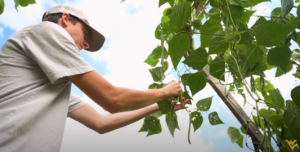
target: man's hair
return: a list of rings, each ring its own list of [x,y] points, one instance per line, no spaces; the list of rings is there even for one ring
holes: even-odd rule
[[[46,15],[44,14],[42,18],[42,21],[49,21],[57,24],[59,19],[61,18],[63,13],[54,13],[56,14],[52,14]],[[89,27],[82,21],[77,17],[70,14],[69,15],[69,19],[73,25],[74,25],[79,22],[81,22],[84,27],[88,32],[89,34],[90,32]]]
[[[49,21],[54,23],[58,23],[58,20],[61,18],[63,13],[57,13],[53,14],[50,14],[46,16],[45,13],[42,20],[43,21]],[[74,25],[78,22],[82,22],[81,20],[74,16],[70,14],[68,15],[70,16],[69,19]]]

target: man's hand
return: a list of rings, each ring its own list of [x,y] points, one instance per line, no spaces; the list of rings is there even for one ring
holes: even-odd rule
[[[160,88],[164,91],[166,95],[166,99],[170,99],[177,96],[181,96],[182,94],[182,89],[179,82],[171,81],[173,82],[171,82],[166,86],[164,88]]]
[[[186,107],[184,107],[180,104],[182,103],[177,103],[174,108],[175,112],[176,111],[180,110],[188,107],[185,106],[189,101],[189,99],[184,99],[186,98],[182,97],[183,105]],[[167,100],[171,103],[171,106],[174,101],[174,98],[170,99]]]

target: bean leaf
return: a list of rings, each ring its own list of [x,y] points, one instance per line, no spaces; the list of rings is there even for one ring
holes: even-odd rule
[[[294,103],[290,101],[291,102],[287,102],[287,108],[289,109],[284,111],[284,115],[283,117],[286,125],[289,131],[293,138],[293,139],[297,140],[297,143],[300,144],[300,129],[299,131],[300,123],[300,116],[299,118],[300,113],[298,109]],[[290,112],[289,110],[293,111],[294,113]],[[296,113],[299,115],[297,115],[293,114]],[[296,109],[298,110],[295,110]]]
[[[170,0],[159,0],[159,7],[168,2]]]
[[[177,119],[177,115],[174,111],[174,113],[167,113],[166,116],[166,122],[170,132],[173,137],[174,137],[174,133],[176,128],[179,129],[180,129],[178,123]]]
[[[189,66],[195,69],[199,69],[200,71],[206,64],[207,66],[208,61],[207,54],[206,50],[203,48],[199,48],[197,49],[188,56],[185,61],[182,62]]]
[[[170,102],[166,99],[163,100],[158,102],[157,103],[159,107],[160,112],[164,114],[168,113],[170,110],[171,106]]]
[[[205,98],[198,101],[196,105],[199,110],[202,111],[208,111],[210,108],[212,101],[213,96],[211,97]]]
[[[241,135],[239,129],[234,127],[229,127],[227,133],[228,134],[230,138],[232,143],[236,143],[239,139]]]
[[[190,74],[186,74],[182,75],[182,83],[189,86],[190,90],[191,90],[192,96],[193,96],[201,90],[206,86],[206,79],[203,73],[202,72],[198,72],[196,73]]]
[[[268,54],[267,59],[268,64],[273,65],[280,67],[282,71],[286,73],[287,72],[287,68],[290,61],[291,55],[291,51],[289,47],[287,46],[281,46],[270,49],[270,50]]]
[[[211,113],[210,113],[208,117],[209,117],[209,121],[211,125],[216,125],[223,124],[223,123],[219,117],[217,112],[213,112]]]
[[[161,58],[161,46],[157,46],[147,58],[144,62],[153,67],[155,67],[159,61],[159,58]],[[168,53],[165,48],[164,46],[164,59],[167,59],[168,55]]]
[[[151,74],[154,81],[156,82],[160,82],[164,80],[165,78],[164,71],[162,67],[157,67],[149,70]]]
[[[269,47],[279,44],[289,33],[295,30],[295,28],[299,25],[295,24],[284,24],[278,23],[274,21],[264,21],[256,26],[254,30],[255,32],[256,38],[259,43],[264,46]]]
[[[201,127],[199,126],[201,126],[203,122],[203,118],[200,112],[195,111],[191,113],[191,122],[193,125],[194,131],[195,133],[197,129]]]
[[[161,34],[166,35],[164,34],[169,34],[170,33],[170,29],[168,24],[164,22],[162,22],[156,27],[155,34],[156,39],[160,39],[159,40],[161,39]]]
[[[293,3],[294,0],[281,0],[281,8],[282,12],[281,10],[281,16],[285,17],[285,16],[289,15],[288,14],[292,9],[294,5],[294,1]]]
[[[225,74],[225,63],[224,59],[220,58],[222,57],[217,56],[210,64],[209,70],[211,75],[216,78],[221,80],[225,81],[224,72]]]
[[[189,50],[190,46],[190,39],[188,35],[189,34],[183,33],[179,33],[181,34],[176,34],[170,41],[168,45],[169,45],[169,53],[171,57],[172,62],[175,69],[177,69],[179,62],[185,53]]]
[[[300,86],[298,86],[294,88],[291,92],[291,97],[293,100],[295,104],[299,109],[300,107]]]
[[[4,11],[5,5],[4,0],[0,0],[0,16]]]
[[[274,89],[271,93],[271,95],[272,99],[278,108],[283,108],[284,106],[284,100],[279,90],[278,89]]]
[[[147,136],[148,136],[161,133],[162,129],[161,127],[160,120],[157,118],[153,116],[146,116],[144,120],[144,122],[140,130],[138,131],[141,132],[148,132]]]
[[[220,21],[214,19],[210,19],[208,20],[202,25],[200,29],[201,35],[200,40],[201,38],[201,47],[204,48],[209,46],[210,44],[211,39],[214,33],[220,30],[222,30],[222,27]]]
[[[176,32],[180,30],[186,23],[191,15],[191,7],[188,2],[179,2],[179,4],[174,6],[171,16],[170,21],[170,27],[172,32]]]
[[[209,51],[208,54],[218,54],[224,52],[228,49],[229,45],[229,42],[226,41],[225,36],[225,32],[221,30],[222,31],[219,31],[215,32],[213,36],[212,35],[209,47]]]
[[[20,6],[25,7],[29,5],[30,4],[35,4],[36,3],[35,0],[14,0],[15,4],[15,9],[18,11],[17,7],[20,5]]]
[[[253,68],[263,57],[263,52],[260,48],[260,47],[250,43],[249,44],[245,44],[244,46],[245,50],[244,48],[245,55],[246,57],[249,62],[250,68]]]

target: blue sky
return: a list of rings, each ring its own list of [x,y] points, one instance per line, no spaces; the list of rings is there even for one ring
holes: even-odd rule
[[[158,1],[141,1],[127,0],[121,4],[121,0],[99,1],[86,1],[74,0],[70,1],[59,0],[53,1],[41,0],[37,0],[37,4],[26,8],[20,8],[18,13],[14,10],[13,3],[9,1],[5,1],[7,4],[3,15],[0,16],[0,31],[4,31],[0,34],[0,47],[13,34],[22,27],[40,22],[42,12],[59,3],[67,3],[83,9],[91,19],[90,23],[106,36],[106,41],[102,49],[95,53],[90,53],[83,50],[81,53],[83,57],[96,71],[113,84],[118,86],[144,90],[152,83],[152,78],[148,70],[150,67],[143,62],[151,52],[160,42],[155,40],[154,33],[155,28],[159,23],[162,12],[167,5],[162,6],[162,8],[158,10]],[[191,139],[192,145],[189,145],[187,139],[188,116],[184,111],[178,112],[179,125],[182,131],[176,130],[175,135],[173,139],[167,129],[163,116],[160,119],[163,129],[162,134],[146,137],[146,133],[137,133],[142,125],[142,120],[120,129],[103,135],[100,135],[88,129],[82,125],[68,118],[66,125],[62,147],[62,151],[115,151],[151,151],[165,149],[176,151],[180,150],[218,152],[235,151],[244,152],[251,151],[244,146],[243,150],[235,144],[232,144],[226,130],[230,126],[238,128],[241,126],[230,111],[208,84],[203,90],[194,96],[195,102],[203,98],[214,96],[212,105],[210,111],[206,113],[202,113],[204,121],[200,129],[194,133],[191,131]],[[271,78],[272,83],[279,88],[286,86],[290,88],[296,84],[290,77],[281,77],[277,79]],[[72,92],[80,96],[95,108],[99,112],[103,114],[107,113],[93,102],[75,86],[72,86]],[[214,111],[218,112],[220,118],[225,124],[215,126],[211,126],[208,121],[208,114]],[[272,8],[280,6],[280,1],[275,1],[271,3],[267,2],[261,5],[256,9],[268,15]],[[166,78],[166,82],[176,78],[176,73],[172,73]],[[288,89],[284,89],[280,91],[287,97],[289,96]],[[250,113],[252,107],[245,107],[244,110]],[[199,46],[199,38],[195,37],[196,41],[195,46]],[[243,99],[236,95],[237,100],[242,103]],[[271,70],[268,75],[275,75]],[[32,12],[33,9],[41,13]],[[248,145],[251,146],[250,139]],[[30,20],[24,20],[28,17]],[[108,146],[113,144],[117,146]],[[281,81],[286,82],[284,85]]]

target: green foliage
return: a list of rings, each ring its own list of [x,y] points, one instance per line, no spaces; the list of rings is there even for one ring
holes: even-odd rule
[[[208,111],[210,108],[212,102],[212,98],[214,97],[207,97],[209,98],[202,99],[198,101],[196,105],[199,110],[202,111]]]
[[[228,134],[230,138],[232,143],[237,143],[242,149],[243,147],[243,135],[241,135],[239,130],[238,128],[230,127],[229,126],[227,133]]]
[[[225,74],[225,63],[224,59],[220,58],[221,57],[216,57],[210,64],[210,69],[209,67],[210,73],[211,75],[218,79],[225,81],[224,72]]]
[[[213,112],[211,113],[210,113],[208,117],[209,117],[209,121],[211,125],[216,125],[223,124],[222,120],[220,119],[217,112]]]
[[[200,112],[195,111],[191,113],[191,118],[192,116],[191,121],[192,119],[191,123],[193,124],[194,131],[195,133],[197,129],[200,128],[200,127],[203,122],[203,118]]]
[[[35,4],[37,2],[34,0],[14,0],[15,4],[15,8],[17,12],[18,10],[18,6],[26,7],[31,4]],[[4,12],[5,6],[4,0],[0,0],[0,15]]]
[[[287,72],[287,68],[290,61],[291,55],[291,51],[288,46],[281,46],[270,49],[270,50],[268,54],[268,59],[267,57],[268,64],[273,65],[280,67],[282,71],[286,73]]]
[[[298,144],[300,143],[300,132],[299,128],[300,124],[300,109],[297,108],[293,101],[288,101],[287,104],[288,111],[287,109],[284,113],[284,120],[287,127],[293,138],[294,139],[296,139]]]
[[[163,68],[161,67],[157,67],[149,70],[151,74],[153,79],[155,82],[159,82],[163,81],[165,77]]]
[[[278,23],[274,21],[266,21],[257,25],[255,29],[254,29],[257,41],[259,44],[264,46],[269,47],[277,45],[291,32],[294,31],[297,26],[298,25],[292,24],[286,24]],[[279,32],[274,32],[274,31],[278,31]]]
[[[211,39],[215,32],[220,31],[218,30],[222,30],[222,25],[221,27],[220,21],[213,19],[208,19],[210,20],[206,21],[200,29],[201,34],[200,39],[201,37],[201,47],[204,48],[209,46]]]
[[[184,2],[180,2],[178,5],[174,6],[171,17],[170,22],[171,31],[173,32],[177,32],[177,31],[181,30],[188,20],[191,14],[191,8],[189,4],[190,3]]]
[[[161,113],[164,114],[168,113],[169,112],[171,108],[171,104],[170,103],[167,99],[165,99],[156,103],[158,104],[158,105]]]
[[[18,9],[17,10],[18,7],[19,6],[25,7],[28,6],[30,4],[35,4],[36,3],[35,0],[14,0],[15,4],[15,8],[17,11]]]
[[[182,75],[182,83],[188,86],[189,86],[190,90],[191,90],[192,96],[193,96],[201,90],[206,86],[206,80],[204,74],[202,72],[199,72],[191,74],[186,74]]]
[[[229,43],[227,42],[225,38],[225,33],[226,35],[225,31],[221,31],[223,30],[215,32],[213,36],[212,35],[209,47],[209,51],[208,54],[217,54],[225,52],[228,48],[229,47]]]
[[[289,61],[287,68],[286,72],[285,72],[279,67],[277,68],[275,77],[278,77],[292,70],[293,66],[294,65],[290,62]]]
[[[293,100],[295,104],[299,109],[300,107],[300,86],[298,86],[294,88],[291,92],[291,97]]]
[[[157,27],[155,31],[155,37],[160,40],[161,39],[160,35],[161,37],[161,34],[169,34],[170,32],[170,28],[168,24],[164,22],[161,22]]]
[[[174,133],[176,128],[180,130],[177,119],[177,114],[175,113],[167,113],[166,116],[166,122],[170,132],[173,137],[174,137]]]
[[[157,46],[147,58],[144,62],[153,67],[155,67],[159,61],[159,58],[161,58],[161,46]],[[165,48],[164,46],[164,59],[167,59],[168,55],[168,53]]]
[[[285,17],[287,14],[288,16],[288,14],[292,9],[294,5],[294,1],[293,3],[294,0],[281,0],[281,8],[282,12],[281,10],[281,16]]]
[[[274,101],[276,107],[281,108],[285,107],[284,106],[284,100],[281,94],[278,89],[274,89],[271,93],[272,100]]]
[[[144,121],[143,125],[139,131],[140,132],[148,132],[147,136],[153,135],[155,134],[159,134],[162,130],[161,126],[160,121],[158,118],[151,116],[146,116],[144,120]]]
[[[231,18],[230,18],[226,16],[225,15],[224,20],[226,23],[231,22],[231,20],[230,22],[231,19],[234,24],[241,23],[248,23],[248,22],[250,18],[255,12],[256,11],[252,11],[242,8],[244,7],[234,5],[230,5],[232,6],[229,6],[229,10],[227,10],[227,13],[231,13]]]
[[[257,63],[260,62],[263,57],[263,52],[258,45],[250,44],[252,43],[248,43],[244,45],[244,50],[243,50],[246,57],[249,62],[250,67],[251,69],[255,66],[256,66]]]
[[[203,48],[198,48],[198,49],[193,52],[192,52],[190,56],[186,58],[186,60],[182,62],[189,66],[193,68],[194,69],[196,69],[201,70],[204,66],[208,64],[208,59],[206,50]]]
[[[297,49],[292,51],[292,41],[296,42],[300,47],[300,38],[298,30],[300,27],[300,5],[295,7],[293,3],[299,3],[299,0],[295,1],[291,0],[282,0],[281,5],[272,10],[270,16],[260,16],[256,21],[252,27],[248,27],[248,22],[255,11],[251,8],[263,2],[272,2],[269,0],[177,0],[172,3],[171,7],[165,9],[162,17],[162,21],[155,30],[155,38],[162,42],[166,41],[168,45],[168,50],[158,49],[150,54],[146,63],[155,67],[159,60],[166,60],[170,55],[173,67],[178,73],[179,81],[184,87],[183,97],[187,99],[191,99],[207,85],[207,79],[202,70],[205,66],[209,66],[210,75],[224,82],[228,81],[225,77],[225,73],[229,75],[233,80],[229,86],[229,91],[237,91],[244,99],[244,105],[249,103],[248,94],[252,100],[257,101],[253,107],[256,114],[252,116],[252,120],[257,127],[263,132],[264,138],[260,144],[266,147],[265,152],[272,149],[271,141],[275,142],[281,151],[290,151],[285,139],[300,141],[300,131],[298,131],[300,126],[300,87],[298,86],[291,90],[291,96],[294,101],[286,101],[280,91],[272,85],[265,74],[266,70],[272,70],[276,69],[276,77],[288,74],[291,70],[296,79],[300,79],[300,50]],[[209,97],[196,102],[196,110],[192,111],[185,109],[189,114],[189,124],[188,141],[191,143],[189,138],[191,125],[193,125],[194,132],[200,128],[203,122],[203,118],[201,113],[209,111],[213,97]],[[160,113],[166,115],[166,121],[171,135],[174,136],[175,129],[178,127],[177,116],[166,100],[164,106],[160,100]],[[238,144],[242,149],[244,136],[240,132],[246,134],[245,128],[228,127],[228,134],[232,142]],[[163,87],[164,70],[157,66],[158,69],[151,73],[155,82],[161,82],[151,84],[148,88],[158,88]],[[217,112],[209,112],[208,119],[212,126],[225,123],[219,117]],[[192,7],[192,2],[200,2],[205,4],[199,14],[196,14]],[[194,35],[200,35],[200,48],[194,49]],[[159,6],[164,4],[171,1],[165,0],[159,0]],[[264,104],[266,108],[259,107],[257,103]],[[297,9],[296,14],[291,13],[293,8]],[[178,71],[178,65],[186,69]],[[165,56],[161,59],[161,50]],[[191,69],[198,71],[192,73]]]
[[[4,0],[0,0],[0,13],[1,15],[4,11],[5,5]]]
[[[159,7],[168,2],[170,0],[159,0]]]
[[[299,21],[300,18],[300,3],[297,8],[297,17]]]
[[[188,34],[184,33],[181,33],[176,35],[170,40],[169,45],[169,53],[171,57],[172,62],[175,69],[177,69],[177,66],[179,62],[185,53],[189,50],[190,46],[190,40]]]

